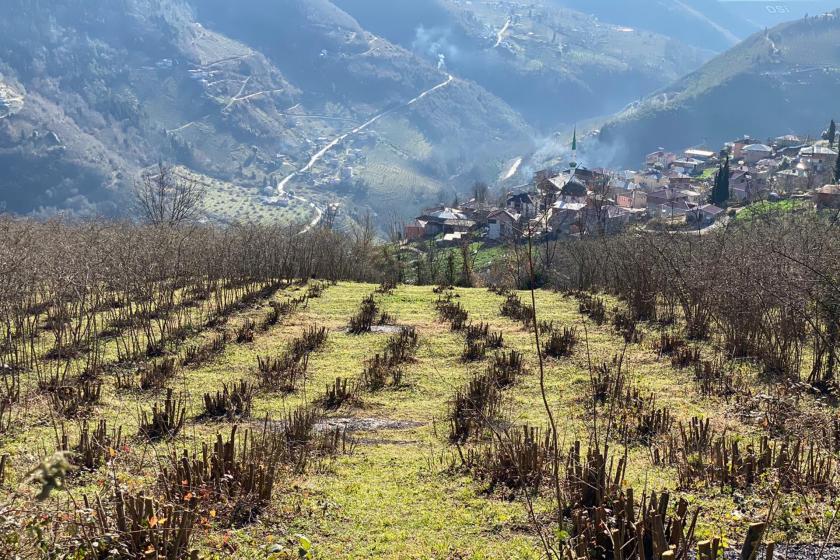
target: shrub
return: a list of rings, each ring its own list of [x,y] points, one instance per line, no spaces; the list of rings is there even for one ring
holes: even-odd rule
[[[306,295],[307,299],[315,299],[320,298],[323,293],[326,289],[326,284],[319,282],[309,285]]]
[[[127,368],[120,368],[114,371],[114,380],[116,391],[126,391],[138,389],[139,385],[136,373],[134,370]]]
[[[435,304],[438,310],[441,319],[449,322],[450,326],[453,331],[461,331],[467,326],[468,316],[468,312],[463,308],[461,304],[453,301],[452,297],[449,294],[447,297],[439,298]]]
[[[616,355],[611,363],[603,362],[594,368],[591,383],[591,396],[594,401],[598,403],[604,403],[612,399],[619,398],[623,393],[625,389],[625,379],[620,358]]]
[[[571,356],[574,348],[578,341],[576,328],[564,327],[562,331],[552,329],[545,344],[544,350],[547,355],[555,358]]]
[[[283,451],[278,434],[266,426],[261,433],[248,430],[243,438],[238,438],[238,426],[233,427],[226,441],[219,433],[212,447],[204,443],[200,454],[184,450],[179,454],[173,453],[170,457],[169,464],[160,470],[159,483],[167,499],[173,502],[183,500],[184,496],[197,496],[201,500],[196,507],[203,511],[212,509],[220,519],[229,524],[239,524],[251,522],[270,501],[280,473],[280,464]]]
[[[448,417],[450,425],[450,441],[454,443],[465,443],[468,439],[480,435],[489,422],[496,417],[501,407],[501,393],[499,387],[493,378],[487,375],[477,375],[466,386],[458,390],[450,406]]]
[[[486,344],[489,349],[501,349],[504,345],[504,341],[502,332],[490,332],[486,339]]]
[[[39,392],[48,393],[55,391],[60,388],[66,386],[67,382],[67,366],[46,372],[38,369],[36,373],[37,377],[37,385]]]
[[[671,333],[662,333],[657,345],[657,349],[660,354],[671,355],[681,348],[682,348],[686,345],[686,341],[675,334]]]
[[[258,370],[261,386],[267,389],[290,393],[295,391],[298,381],[305,376],[308,369],[309,354],[299,357],[288,352],[279,358],[257,357],[258,365]]]
[[[701,361],[701,354],[699,348],[680,347],[676,352],[672,354],[671,359],[672,366],[676,368],[683,369]]]
[[[377,391],[386,387],[389,383],[395,386],[400,384],[402,379],[402,372],[399,366],[392,363],[390,357],[386,354],[381,355],[377,353],[373,358],[366,361],[362,372],[361,381],[364,387],[369,391]]]
[[[183,496],[167,504],[162,504],[143,494],[137,495],[125,494],[117,488],[112,504],[105,505],[98,497],[94,503],[84,496],[84,509],[95,513],[83,518],[81,512],[77,513],[77,524],[87,529],[83,532],[90,537],[82,540],[72,553],[73,558],[119,558],[123,559],[148,558],[151,550],[157,559],[181,559],[198,560],[198,552],[189,548],[197,521],[194,505],[195,497],[185,500]]]
[[[91,431],[87,420],[81,425],[78,442],[71,446],[68,436],[62,423],[60,430],[59,440],[57,444],[57,450],[69,452],[69,460],[72,465],[83,470],[93,471],[110,462],[116,452],[122,445],[122,427],[120,426],[110,432],[107,427],[107,421],[103,419],[98,422],[96,429]]]
[[[15,403],[19,402],[21,390],[21,386],[20,371],[14,368],[4,366],[0,364],[0,379],[2,379],[2,385],[0,385],[0,400],[3,400]]]
[[[226,345],[229,340],[229,335],[227,331],[223,331],[215,336],[209,341],[200,345],[192,345],[187,347],[185,351],[185,355],[181,363],[183,367],[192,366],[196,366],[208,362],[215,357],[223,353]]]
[[[396,288],[396,283],[389,281],[384,281],[376,288],[376,293],[386,295],[394,294],[393,293]]]
[[[655,396],[644,399],[630,391],[621,404],[625,408],[621,424],[618,428],[622,441],[638,441],[649,446],[657,436],[670,432],[674,422],[669,409],[656,406]]]
[[[292,355],[301,358],[306,354],[319,350],[326,342],[328,338],[328,333],[325,327],[312,326],[305,330],[302,335],[292,342],[290,351]]]
[[[578,294],[579,304],[579,312],[588,316],[598,325],[602,325],[606,320],[606,305],[603,299],[594,295],[585,293]]]
[[[466,362],[479,361],[484,359],[486,354],[486,346],[484,342],[479,340],[474,340],[468,339],[465,344],[462,354],[462,361]]]
[[[493,491],[497,486],[502,485],[510,489],[529,489],[536,492],[548,470],[552,449],[549,436],[536,427],[523,426],[521,430],[506,434],[483,448],[469,450],[465,459],[465,464],[477,478],[489,481],[489,490]]]
[[[325,410],[336,410],[346,403],[355,398],[355,392],[354,388],[350,386],[348,380],[344,378],[337,377],[333,383],[327,385],[324,397],[322,399],[322,405]]]
[[[506,353],[496,353],[492,364],[488,370],[488,375],[490,375],[498,387],[503,388],[512,385],[518,377],[524,374],[524,363],[522,354],[515,350],[511,350]]]
[[[272,326],[278,324],[281,319],[294,313],[299,306],[298,300],[287,300],[281,303],[270,302],[271,309],[261,323],[261,330],[266,331]]]
[[[391,363],[397,365],[408,362],[413,359],[415,352],[419,345],[419,338],[415,328],[406,326],[401,328],[398,334],[389,338],[385,348],[385,352],[390,358]]]
[[[91,406],[97,404],[101,401],[102,383],[97,381],[88,381],[79,383],[74,386],[67,386],[61,387],[49,394],[49,398],[52,409],[59,415],[68,418],[75,417],[87,410]]]
[[[373,294],[369,294],[361,303],[359,311],[350,319],[349,330],[350,334],[362,334],[371,331],[373,326],[377,319],[378,307]]]
[[[743,381],[736,379],[733,370],[725,371],[724,362],[720,359],[702,360],[694,363],[694,377],[699,386],[700,391],[703,395],[708,396],[714,395],[728,398],[739,393],[743,390]]]
[[[476,325],[472,324],[468,325],[464,331],[464,335],[467,341],[477,341],[486,340],[489,335],[489,325],[482,322]]]
[[[139,424],[139,435],[151,441],[155,441],[163,439],[174,439],[184,426],[186,414],[186,408],[185,399],[181,396],[176,400],[171,389],[167,389],[167,394],[163,403],[153,403],[151,415],[147,415],[146,410],[141,412]]]
[[[516,321],[522,321],[525,316],[525,309],[521,300],[516,294],[508,294],[505,301],[501,306],[500,311],[501,315]]]
[[[247,318],[240,327],[236,331],[236,344],[250,343],[253,342],[255,335],[255,330],[256,326],[253,320]]]
[[[163,388],[168,381],[175,376],[176,372],[175,358],[168,358],[154,362],[140,371],[140,390],[150,390]]]
[[[615,331],[622,335],[626,343],[640,343],[643,339],[643,334],[640,329],[638,321],[625,312],[615,309],[612,322]]]
[[[5,399],[0,399],[0,434],[4,434],[9,432],[11,428],[13,419],[13,409],[15,405],[12,401]]]
[[[224,382],[222,391],[217,391],[214,396],[212,393],[204,393],[204,416],[212,418],[226,418],[230,420],[237,418],[242,418],[250,416],[254,389],[247,381],[242,380],[237,384],[233,384],[230,388]]]

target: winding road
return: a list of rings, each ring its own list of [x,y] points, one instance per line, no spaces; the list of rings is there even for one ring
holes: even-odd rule
[[[450,85],[455,79],[450,73],[445,81],[421,93],[417,96],[404,104],[382,111],[360,125],[345,133],[335,138],[314,154],[304,166],[288,175],[278,183],[278,195],[283,197],[287,185],[296,177],[309,171],[331,150],[348,138],[361,132],[375,123],[382,118],[401,109],[412,106],[426,97],[441,89]],[[292,196],[297,200],[310,204],[316,211],[316,217],[301,233],[309,231],[319,223],[323,215],[323,211],[314,204],[299,196]]]
[[[508,18],[504,25],[498,33],[496,42],[493,47],[494,49],[500,46],[503,40],[505,35],[509,28],[512,22],[510,18]]]

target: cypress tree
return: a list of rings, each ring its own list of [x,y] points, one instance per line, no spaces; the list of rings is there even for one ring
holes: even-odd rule
[[[721,179],[720,195],[722,204],[729,200],[730,196],[730,161],[728,155],[724,164],[723,175]]]
[[[836,159],[835,169],[834,174],[834,180],[835,184],[840,184],[840,154]]]
[[[832,148],[834,144],[836,136],[836,122],[832,119],[829,126],[828,131],[828,137],[829,147]]]
[[[718,171],[715,176],[715,181],[712,189],[711,198],[711,203],[717,205],[722,205],[729,199],[729,159],[727,156],[725,163],[720,163]]]
[[[710,199],[710,203],[714,204],[718,203],[719,194],[720,190],[720,182],[722,171],[721,165],[719,165],[718,173],[715,173],[714,180],[714,185],[713,183]]]

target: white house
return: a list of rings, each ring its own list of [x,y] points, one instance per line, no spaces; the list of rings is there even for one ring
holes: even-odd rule
[[[514,236],[516,232],[516,225],[519,221],[521,216],[518,214],[506,209],[501,209],[490,213],[488,217],[488,239],[493,240],[507,239]]]

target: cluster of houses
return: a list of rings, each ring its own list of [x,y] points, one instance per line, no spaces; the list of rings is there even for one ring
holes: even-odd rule
[[[609,233],[620,231],[632,221],[640,219],[646,211],[644,207],[635,207],[630,203],[625,208],[616,203],[615,193],[611,191],[612,178],[605,171],[573,166],[558,174],[547,170],[536,173],[532,183],[514,192],[510,192],[496,204],[473,199],[455,208],[444,206],[426,209],[422,215],[404,229],[406,240],[437,237],[441,244],[456,243],[466,235],[480,231],[490,240],[497,241],[516,237],[527,229],[544,234],[578,235],[593,230]]]
[[[729,181],[730,205],[741,206],[762,200],[792,197],[813,199],[819,207],[840,208],[840,187],[832,185],[838,153],[827,141],[809,141],[787,134],[764,143],[747,137],[730,142],[720,152],[691,148],[679,154],[660,149],[647,155],[642,169],[635,171],[620,171],[584,168],[573,163],[563,171],[545,170],[536,173],[531,183],[507,194],[494,204],[473,199],[454,208],[443,206],[428,209],[404,230],[406,239],[435,238],[442,244],[455,243],[469,234],[479,233],[489,240],[501,240],[514,237],[527,230],[554,235],[582,235],[588,233],[614,233],[633,223],[661,220],[687,224],[699,228],[710,226],[727,213],[725,209],[709,203],[711,187],[724,159],[729,158]]]

